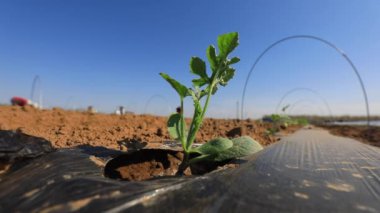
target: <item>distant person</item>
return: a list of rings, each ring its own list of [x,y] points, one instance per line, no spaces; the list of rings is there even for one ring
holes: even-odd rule
[[[87,112],[92,113],[97,113],[97,111],[93,106],[88,106],[87,111]]]
[[[115,111],[115,114],[120,115],[124,115],[125,113],[125,108],[122,106],[120,106],[118,110]]]

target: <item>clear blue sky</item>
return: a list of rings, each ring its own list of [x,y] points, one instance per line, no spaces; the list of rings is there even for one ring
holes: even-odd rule
[[[8,102],[13,95],[30,97],[32,82],[35,75],[40,75],[44,106],[81,107],[92,105],[100,111],[110,112],[120,105],[124,105],[130,110],[140,113],[145,112],[167,114],[178,105],[178,99],[171,87],[159,77],[158,72],[165,72],[190,86],[189,59],[194,55],[205,58],[205,51],[208,45],[216,42],[218,34],[234,31],[240,32],[240,46],[233,54],[241,58],[235,77],[226,88],[220,89],[212,102],[207,116],[220,117],[236,117],[236,102],[240,101],[245,79],[255,58],[269,45],[277,40],[290,35],[305,34],[318,36],[332,42],[345,51],[361,72],[368,91],[372,112],[380,115],[380,0],[369,0],[271,1],[228,1],[224,0],[212,1],[199,0],[195,1],[95,0],[6,0],[0,0],[0,102]],[[306,87],[318,92],[329,104],[334,114],[365,114],[365,109],[359,83],[349,65],[333,50],[315,41],[301,39],[289,41],[271,50],[258,65],[249,83],[245,108],[248,116],[256,117],[274,111],[282,96],[288,91],[298,87]],[[293,112],[304,112],[326,114],[327,110],[319,96],[303,90],[289,96],[283,104],[303,103],[292,108]],[[192,108],[189,100],[187,106]]]

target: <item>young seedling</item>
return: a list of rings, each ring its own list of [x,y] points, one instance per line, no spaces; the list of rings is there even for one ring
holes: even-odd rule
[[[304,118],[301,118],[295,119],[287,115],[279,114],[272,114],[269,116],[265,116],[263,119],[263,120],[268,121],[268,120],[272,123],[272,127],[268,128],[267,130],[267,134],[270,135],[274,135],[282,129],[285,129],[290,126],[297,125],[304,126],[308,125],[308,120]]]
[[[167,123],[170,136],[181,142],[184,152],[184,159],[179,168],[177,174],[182,174],[185,169],[192,163],[206,160],[213,161],[222,161],[244,156],[262,149],[261,145],[247,136],[232,140],[225,138],[218,138],[210,141],[197,148],[192,147],[196,135],[200,128],[210,101],[211,96],[217,92],[219,86],[226,86],[228,82],[232,79],[235,73],[235,69],[230,66],[235,64],[241,60],[237,57],[228,58],[229,54],[239,45],[239,38],[237,32],[220,35],[217,40],[218,46],[218,55],[214,46],[210,45],[206,52],[211,71],[211,73],[206,72],[206,63],[200,57],[192,57],[190,61],[190,72],[197,76],[192,82],[192,88],[188,88],[165,73],[159,73],[176,91],[180,98],[180,110],[176,113],[170,116]],[[194,105],[194,112],[190,127],[187,128],[184,117],[184,98],[189,96],[192,98]],[[191,153],[197,153],[197,157],[189,159]],[[200,100],[206,98],[203,107]]]

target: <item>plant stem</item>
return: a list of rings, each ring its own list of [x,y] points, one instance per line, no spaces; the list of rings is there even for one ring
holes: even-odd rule
[[[193,121],[191,126],[194,128],[190,129],[190,131],[191,131],[187,139],[187,141],[186,145],[187,145],[186,149],[189,150],[190,150],[196,135],[200,128],[201,124],[201,122],[199,125],[195,126],[193,125]],[[203,121],[205,114],[206,110],[207,110],[212,93],[213,88],[215,85],[215,83],[213,81],[210,85],[205,104],[203,108],[201,116],[201,120]],[[195,116],[195,113],[194,114]],[[193,120],[194,122],[194,119]]]
[[[186,154],[187,150],[187,149],[185,145],[186,145],[185,130],[184,112],[184,102],[182,97],[181,100],[181,107],[180,111],[181,121],[181,143],[183,148],[184,146],[184,151]]]
[[[188,165],[189,157],[189,152],[184,151],[184,156],[183,160],[180,165],[179,164],[178,171],[177,170],[176,175],[179,175],[180,176],[184,174],[184,172],[188,166],[189,164]]]
[[[206,102],[203,109],[201,119],[202,117],[202,121],[204,119],[205,113],[208,107],[210,98],[211,98],[212,92],[215,85],[213,82],[210,87],[210,89],[207,97]]]
[[[186,143],[186,146],[184,146],[184,156],[183,160],[180,165],[176,174],[177,175],[183,175],[183,173],[189,165],[189,158],[191,147],[195,138],[196,135],[199,130],[201,125],[194,125],[194,118],[196,114],[196,112],[195,111],[193,117],[188,136]],[[210,86],[205,104],[203,108],[201,116],[201,120],[203,120],[206,111],[208,107],[213,88],[215,84],[213,82]]]

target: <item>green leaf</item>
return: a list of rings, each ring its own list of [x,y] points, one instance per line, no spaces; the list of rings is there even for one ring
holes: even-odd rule
[[[273,122],[279,122],[281,120],[281,116],[277,114],[273,114],[270,116]]]
[[[207,79],[199,78],[201,79],[193,79],[192,82],[194,86],[201,87],[207,84],[208,83],[209,83]]]
[[[282,108],[282,112],[285,112],[290,106],[290,104],[287,105]]]
[[[180,141],[182,136],[181,125],[182,120],[181,119],[181,114],[175,113],[171,115],[168,120],[167,123],[168,130],[170,137],[176,140]],[[183,126],[184,124],[184,129],[186,130],[186,124],[184,121]],[[185,136],[186,138],[187,134],[185,130]]]
[[[233,146],[233,142],[230,140],[226,138],[216,138],[218,139],[214,139],[204,144],[196,149],[197,152],[203,155],[215,155],[232,147]]]
[[[232,147],[219,153],[213,160],[216,161],[221,161],[233,159],[242,157],[250,155],[255,153],[263,149],[263,148],[260,143],[259,143],[248,136],[243,136],[238,138],[232,139],[233,145]]]
[[[206,55],[207,53],[208,62],[209,60],[210,66],[212,71],[215,72],[217,71],[218,62],[216,54],[215,47],[212,45],[210,45],[207,50]]]
[[[207,95],[209,90],[211,89],[210,85],[209,87],[208,87],[200,92],[200,98],[201,98]],[[212,86],[212,91],[211,94],[213,95],[217,92],[218,88],[216,84],[213,88]]]
[[[232,79],[234,75],[235,71],[236,70],[230,67],[229,67],[221,74],[219,82],[220,85],[225,86],[227,85],[228,81]]]
[[[212,160],[214,156],[212,155],[201,155],[194,158],[192,158],[189,162],[189,164],[191,164],[203,161],[208,161]]]
[[[207,95],[207,90],[203,90],[201,91],[200,92],[199,99],[200,99],[206,95]]]
[[[201,77],[203,79],[208,79],[208,77],[206,71],[206,65],[204,61],[198,57],[192,57],[190,61],[190,68],[192,73],[197,75]]]
[[[211,95],[212,94],[213,95],[217,92],[218,88],[216,84],[212,89]],[[208,88],[207,91],[209,90]]]
[[[166,74],[164,73],[160,73],[160,74],[177,92],[180,96],[182,98],[183,98],[189,95],[188,90],[188,88]]]
[[[225,59],[228,55],[230,53],[238,46],[239,42],[239,37],[237,32],[233,32],[231,33],[224,34],[220,36],[219,36],[217,40],[218,40],[219,56],[221,58]]]
[[[228,65],[234,64],[239,62],[240,60],[241,59],[237,57],[233,57],[232,59],[228,61]]]
[[[176,140],[180,139],[181,134],[180,127],[181,115],[177,113],[175,113],[170,116],[167,122],[168,131],[170,136],[171,137]]]

